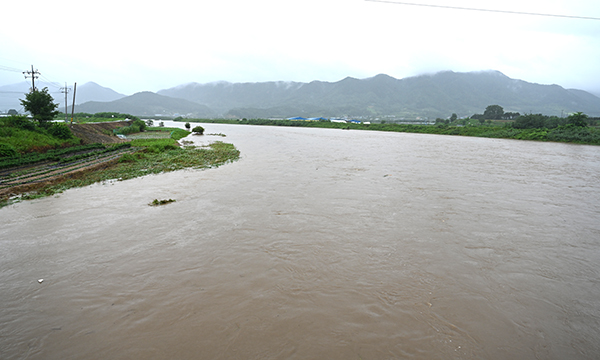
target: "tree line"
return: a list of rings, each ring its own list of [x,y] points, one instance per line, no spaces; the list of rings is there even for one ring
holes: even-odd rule
[[[469,119],[474,120],[478,120],[482,125],[487,122],[491,124],[493,120],[514,120],[506,126],[509,126],[516,129],[553,129],[562,126],[571,126],[584,127],[597,125],[600,118],[594,117],[590,117],[582,112],[578,112],[571,114],[566,117],[551,116],[540,114],[521,114],[517,112],[504,112],[504,109],[498,105],[489,105],[482,114],[475,114],[467,119],[458,119],[457,115],[453,113],[450,118],[445,120],[439,118],[435,120],[437,125],[451,124],[466,125]]]

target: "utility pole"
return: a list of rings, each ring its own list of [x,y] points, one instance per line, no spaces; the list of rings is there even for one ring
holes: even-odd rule
[[[67,106],[68,101],[67,99],[67,95],[70,90],[70,88],[68,88],[66,82],[65,83],[65,87],[60,89],[62,93],[66,94],[65,95],[65,122],[68,122],[68,104]]]
[[[75,81],[74,86],[73,101],[72,105],[72,109],[71,124],[72,126],[74,115],[75,100],[76,88],[76,83]]]
[[[36,90],[35,87],[35,79],[39,78],[40,73],[39,72],[36,68],[35,71],[32,64],[31,69],[31,71],[24,71],[23,73],[26,79],[29,77],[31,77],[32,81],[32,92]]]

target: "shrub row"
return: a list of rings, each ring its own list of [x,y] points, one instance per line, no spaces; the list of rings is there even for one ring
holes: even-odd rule
[[[133,122],[131,126],[122,127],[114,129],[115,134],[120,134],[125,135],[133,133],[137,133],[141,132],[145,130],[147,125],[144,121],[138,119]]]

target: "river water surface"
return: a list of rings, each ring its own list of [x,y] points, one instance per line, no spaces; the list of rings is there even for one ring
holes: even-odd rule
[[[241,160],[215,169],[181,171],[69,190],[58,196],[11,205],[0,210],[0,359],[533,359],[600,359],[600,147],[534,142],[399,133],[205,124],[206,133],[221,133],[242,152]],[[177,202],[158,207],[147,206],[153,199],[171,199]],[[207,137],[189,137],[199,142]]]

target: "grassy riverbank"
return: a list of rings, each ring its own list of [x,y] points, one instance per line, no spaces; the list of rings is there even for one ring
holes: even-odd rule
[[[303,127],[348,129],[346,130],[360,130],[383,131],[414,133],[422,133],[444,135],[452,135],[523,140],[560,142],[595,145],[600,145],[600,129],[591,127],[565,126],[559,126],[553,129],[539,128],[518,129],[509,125],[501,126],[490,126],[486,125],[476,126],[429,125],[395,124],[383,124],[379,123],[373,124],[335,123],[327,121],[305,121],[283,120],[253,119],[232,120],[220,119],[185,119],[180,121],[208,123],[240,124],[255,125]]]
[[[82,171],[50,182],[24,188],[25,192],[16,191],[0,198],[0,207],[22,200],[28,200],[57,194],[71,188],[82,187],[100,182],[111,181],[122,181],[148,175],[179,170],[188,168],[193,169],[202,169],[216,167],[235,160],[239,159],[239,151],[231,144],[216,142],[206,147],[193,148],[189,147],[181,148],[175,145],[173,139],[163,139],[157,140],[146,139],[132,141],[132,146],[140,148],[138,152],[125,154],[118,159],[110,162],[99,168],[92,168],[87,171]]]
[[[53,195],[70,188],[86,186],[94,183],[112,180],[121,181],[147,175],[189,168],[198,169],[214,167],[239,158],[239,151],[232,145],[221,142],[217,142],[205,147],[186,146],[182,148],[177,141],[191,133],[179,128],[150,128],[138,134],[131,134],[131,141],[121,140],[101,124],[78,125],[90,127],[83,132],[79,131],[86,139],[75,137],[71,131],[78,129],[59,124],[60,130],[66,130],[58,136],[23,117],[13,117],[1,120],[0,137],[0,207],[23,200]],[[85,145],[73,146],[91,140],[105,142]],[[109,144],[114,141],[121,143]]]

